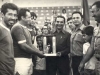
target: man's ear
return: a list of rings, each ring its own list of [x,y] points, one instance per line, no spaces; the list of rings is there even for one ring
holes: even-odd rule
[[[83,25],[83,18],[81,18],[82,23]]]
[[[2,12],[1,15],[2,19],[4,16],[4,14]]]
[[[25,19],[22,15],[21,18],[23,21]]]

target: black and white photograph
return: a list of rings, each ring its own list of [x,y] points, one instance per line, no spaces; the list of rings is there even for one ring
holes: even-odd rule
[[[100,0],[0,0],[0,75],[100,75]]]

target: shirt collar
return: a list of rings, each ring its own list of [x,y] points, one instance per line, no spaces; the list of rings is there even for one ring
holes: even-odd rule
[[[10,29],[6,27],[6,26],[1,23],[0,22],[0,26],[1,26],[7,30],[10,31]]]
[[[62,31],[59,31],[65,34],[66,33],[63,29]],[[57,29],[56,31],[55,29],[54,33],[58,33]]]
[[[76,30],[74,31],[83,30],[84,27],[87,27],[83,24]]]
[[[27,27],[23,25],[18,22],[17,24],[21,25],[23,28],[27,28]]]

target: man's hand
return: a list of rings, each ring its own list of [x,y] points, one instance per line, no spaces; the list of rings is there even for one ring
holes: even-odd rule
[[[39,57],[41,58],[45,58],[46,56],[42,54],[40,54]]]
[[[84,64],[81,62],[78,68],[78,70],[81,74],[84,70]]]
[[[57,52],[57,56],[61,57],[59,56],[61,56],[61,52]]]
[[[39,57],[41,58],[45,58],[46,57],[43,53],[43,51],[40,51],[40,53]]]

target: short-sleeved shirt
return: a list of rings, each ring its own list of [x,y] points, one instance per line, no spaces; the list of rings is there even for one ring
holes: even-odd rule
[[[83,24],[78,30],[72,33],[71,38],[71,54],[74,56],[83,56],[83,45],[85,41],[84,40],[82,36],[81,30],[85,27],[84,26]]]
[[[13,26],[11,30],[11,32],[14,44],[14,56],[17,57],[31,58],[31,54],[25,51],[21,48],[20,47],[20,43],[25,42],[27,43],[25,44],[28,44],[31,48],[32,46],[32,40],[31,35],[29,31],[26,26],[22,25],[18,22],[18,23]]]
[[[8,28],[1,23],[0,24],[0,75],[6,75],[4,74],[10,75],[14,75],[14,69],[15,65],[14,56],[13,43],[13,42],[10,31]]]

